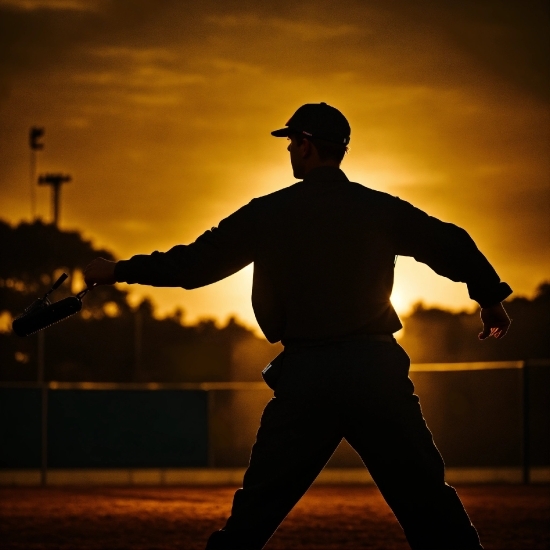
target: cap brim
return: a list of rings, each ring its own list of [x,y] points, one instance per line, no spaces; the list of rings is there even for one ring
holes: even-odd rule
[[[275,137],[288,137],[292,131],[289,127],[287,127],[277,130],[271,132],[271,135]]]

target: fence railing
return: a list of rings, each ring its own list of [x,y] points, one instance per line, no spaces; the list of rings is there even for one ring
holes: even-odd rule
[[[40,468],[42,483],[46,483],[48,470],[58,468],[149,467],[245,467],[259,421],[259,415],[271,393],[263,382],[145,383],[46,382],[0,382],[0,410],[2,437],[0,468]],[[505,466],[515,464],[521,467],[523,483],[529,483],[532,464],[550,466],[550,437],[548,407],[550,397],[550,360],[503,362],[424,364],[411,365],[411,376],[421,400],[424,414],[447,463],[457,466],[472,464]],[[358,459],[343,450],[331,460],[335,466],[353,467]]]

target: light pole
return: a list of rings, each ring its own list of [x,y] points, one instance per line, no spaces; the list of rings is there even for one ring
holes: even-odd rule
[[[45,365],[44,361],[45,349],[45,341],[44,330],[37,333],[37,382],[41,392],[41,484],[45,485],[47,481],[47,411],[48,387],[45,377]],[[36,219],[36,191],[35,189],[37,169],[37,152],[44,149],[44,144],[38,140],[43,137],[45,132],[44,128],[34,126],[29,129],[30,163],[30,188],[31,210],[31,223]]]
[[[44,136],[45,128],[32,126],[29,131],[30,161],[30,188],[31,210],[31,222],[35,221],[36,213],[36,192],[35,188],[37,168],[37,151],[43,150],[44,144],[38,141]]]
[[[61,186],[66,183],[70,182],[72,178],[68,175],[48,173],[40,176],[38,181],[39,185],[48,185],[52,187],[52,205],[53,223],[57,228],[59,224],[60,198]]]

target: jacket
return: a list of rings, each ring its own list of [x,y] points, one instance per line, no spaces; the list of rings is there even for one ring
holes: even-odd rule
[[[303,180],[271,194],[254,199],[188,245],[178,245],[165,252],[134,256],[128,260],[118,262],[115,268],[116,281],[193,289],[211,284],[233,274],[253,262],[254,266],[252,304],[259,325],[269,341],[286,343],[296,340],[319,340],[366,334],[391,334],[403,327],[390,301],[393,283],[395,258],[399,255],[413,257],[449,279],[467,284],[469,296],[483,307],[497,304],[513,292],[500,278],[465,230],[432,217],[403,200],[350,181],[339,168],[319,167],[309,172]]]

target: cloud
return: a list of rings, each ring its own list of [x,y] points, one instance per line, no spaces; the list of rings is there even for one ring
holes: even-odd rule
[[[71,81],[82,89],[83,95],[92,96],[95,90],[104,95],[103,100],[123,104],[130,102],[144,106],[156,107],[161,106],[172,106],[180,103],[186,88],[207,83],[207,76],[198,72],[191,72],[184,69],[185,61],[174,51],[167,48],[154,48],[102,46],[92,48],[83,52],[83,57],[88,60],[86,70],[76,70],[70,77]]]
[[[0,0],[0,7],[10,8],[15,10],[24,11],[48,10],[55,11],[98,11],[102,3],[100,0]]]
[[[173,62],[178,59],[178,55],[173,51],[165,47],[139,47],[117,46],[98,46],[88,51],[93,56],[121,61],[137,63],[141,64],[146,63],[169,62]]]
[[[220,72],[224,72],[237,73],[251,75],[258,75],[264,71],[263,67],[257,64],[253,64],[236,61],[236,60],[220,58],[213,58],[205,60],[205,63]]]
[[[184,86],[201,83],[205,83],[205,76],[198,74],[188,74],[181,72],[161,68],[154,65],[145,65],[127,71],[121,70],[117,70],[94,72],[86,72],[73,75],[72,78],[73,82],[80,84],[106,86],[122,86],[131,88],[154,89],[177,88]]]
[[[550,13],[547,0],[531,0],[527,2],[505,2],[497,0],[463,0],[459,2],[441,2],[437,0],[418,0],[403,5],[403,12],[408,14],[412,20],[430,25],[433,32],[443,36],[467,57],[469,64],[477,65],[479,69],[506,83],[545,101],[550,100],[550,43],[548,36],[550,25]]]
[[[364,34],[365,30],[353,24],[345,23],[334,23],[330,24],[309,20],[296,20],[277,17],[262,18],[257,15],[249,14],[240,14],[238,15],[213,15],[206,17],[206,22],[224,29],[245,28],[260,30],[264,32],[275,31],[281,33],[288,39],[308,41],[320,41],[348,36],[358,34]]]
[[[131,93],[126,96],[127,100],[136,104],[148,107],[167,107],[181,104],[182,98],[180,94],[174,93],[169,94],[165,93],[160,94],[142,93]]]
[[[90,126],[90,122],[88,118],[84,117],[67,117],[63,122],[66,128],[72,128],[85,129]]]

